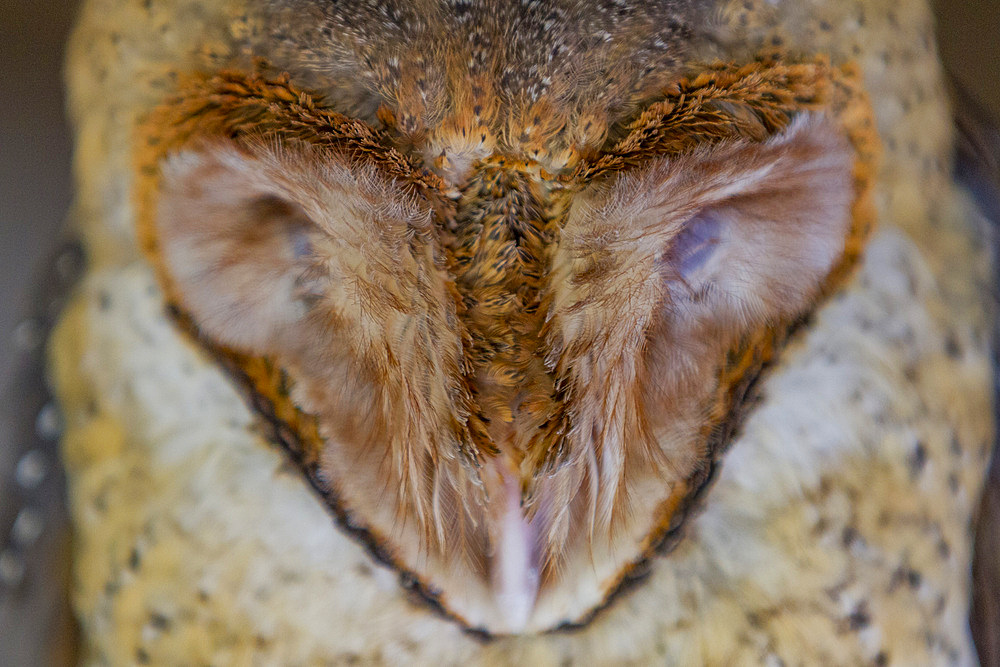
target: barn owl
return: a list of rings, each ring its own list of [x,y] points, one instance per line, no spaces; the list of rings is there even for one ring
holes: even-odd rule
[[[69,80],[77,137],[78,209],[91,268],[54,339],[51,365],[68,424],[64,447],[77,532],[75,601],[89,659],[96,663],[347,664],[974,664],[967,622],[971,524],[993,443],[990,285],[994,275],[982,215],[950,178],[951,128],[926,5],[915,0],[822,2],[421,0],[383,3],[298,0],[88,1],[71,44]]]

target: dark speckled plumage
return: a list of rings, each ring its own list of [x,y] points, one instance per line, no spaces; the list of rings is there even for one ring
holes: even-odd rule
[[[549,2],[540,0],[379,2],[332,3],[326,0],[279,0],[268,5],[266,13],[271,16],[269,46],[276,65],[302,75],[304,83],[323,89],[332,86],[331,103],[357,114],[370,115],[382,104],[401,115],[400,126],[416,131],[439,124],[444,117],[458,111],[475,113],[489,124],[499,105],[523,110],[515,125],[497,130],[516,134],[536,121],[531,112],[543,97],[548,109],[538,124],[548,129],[569,114],[589,114],[608,122],[676,77],[688,53],[712,30],[713,3],[702,0],[647,2],[619,0]]]

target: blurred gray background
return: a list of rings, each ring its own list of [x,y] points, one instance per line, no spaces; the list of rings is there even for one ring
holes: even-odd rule
[[[78,3],[66,0],[3,0],[0,12],[0,88],[4,98],[0,103],[0,271],[0,379],[8,379],[14,361],[12,335],[14,327],[27,308],[31,284],[39,278],[40,260],[50,249],[65,219],[70,201],[70,140],[63,113],[62,74],[63,46]]]
[[[44,331],[59,303],[51,299],[53,280],[52,261],[63,238],[62,232],[71,201],[70,140],[63,111],[62,74],[63,47],[77,4],[71,0],[2,0],[0,15],[0,90],[5,98],[0,103],[0,664],[64,664],[72,660],[72,653],[52,654],[51,645],[72,644],[45,637],[37,628],[67,627],[67,606],[51,604],[66,588],[65,539],[65,519],[60,510],[62,480],[54,463],[57,417],[42,408],[46,403],[38,356]],[[970,93],[997,119],[1000,112],[1000,0],[936,0],[942,53],[949,69]],[[25,507],[35,508],[34,523],[25,520]],[[44,455],[38,461],[24,456],[28,450]],[[36,579],[26,586],[34,570]]]

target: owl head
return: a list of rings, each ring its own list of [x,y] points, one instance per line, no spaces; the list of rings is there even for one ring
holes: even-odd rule
[[[756,381],[808,317],[850,275],[871,229],[870,183],[877,149],[870,113],[855,72],[807,54],[760,53],[725,62],[712,58],[713,11],[696,2],[665,2],[640,11],[628,3],[436,2],[343,5],[309,0],[284,0],[261,9],[262,39],[243,68],[190,73],[141,126],[136,158],[142,245],[157,269],[177,324],[231,371],[252,405],[340,523],[430,603],[468,628],[490,634],[534,632],[583,623],[642,571],[644,560],[676,543],[752,403]]]

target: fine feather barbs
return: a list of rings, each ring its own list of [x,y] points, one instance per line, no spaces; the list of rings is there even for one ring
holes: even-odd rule
[[[587,619],[674,527],[723,449],[712,435],[730,430],[746,387],[778,350],[795,324],[849,275],[871,227],[869,191],[875,142],[852,73],[818,61],[792,64],[763,59],[746,65],[719,66],[663,84],[659,98],[600,132],[601,144],[574,143],[588,120],[583,114],[541,133],[533,117],[511,132],[523,107],[480,110],[474,141],[463,109],[416,134],[401,109],[383,108],[378,126],[336,112],[286,77],[234,71],[192,78],[142,126],[139,199],[144,246],[182,320],[201,344],[238,370],[284,429],[310,482],[395,565],[465,625],[495,634],[538,631]],[[475,80],[463,95],[475,101]]]

